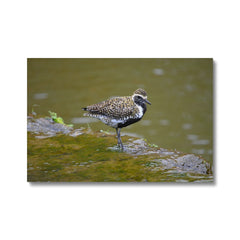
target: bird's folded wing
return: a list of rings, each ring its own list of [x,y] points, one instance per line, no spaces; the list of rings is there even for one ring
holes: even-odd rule
[[[108,117],[118,119],[123,119],[128,118],[128,117],[133,115],[136,110],[134,107],[136,107],[135,106],[131,98],[132,97],[115,97],[99,103],[89,106],[86,109],[90,114],[107,116]]]

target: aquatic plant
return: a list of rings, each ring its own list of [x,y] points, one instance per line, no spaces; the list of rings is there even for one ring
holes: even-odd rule
[[[58,117],[57,114],[57,113],[50,111],[48,111],[52,120],[57,123],[58,123],[71,127],[73,127],[73,124],[65,124],[63,118],[62,117]]]

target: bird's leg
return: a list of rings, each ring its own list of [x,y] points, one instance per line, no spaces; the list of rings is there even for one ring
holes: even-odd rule
[[[118,128],[116,128],[116,132],[118,140],[118,147],[120,145],[119,140]]]
[[[118,133],[118,142],[122,150],[123,150],[123,145],[121,140],[120,133],[121,128],[119,128]]]

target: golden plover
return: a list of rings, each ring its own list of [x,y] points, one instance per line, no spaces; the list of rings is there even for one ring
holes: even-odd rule
[[[151,104],[147,99],[147,94],[145,90],[141,89],[137,89],[132,96],[116,97],[111,98],[102,102],[88,106],[82,109],[89,112],[84,114],[84,116],[94,117],[102,121],[103,123],[116,129],[118,140],[118,144],[123,150],[123,145],[121,140],[120,133],[121,128],[125,127],[141,120],[147,109],[146,103]]]

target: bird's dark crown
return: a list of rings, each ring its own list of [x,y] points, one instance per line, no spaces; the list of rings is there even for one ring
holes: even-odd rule
[[[140,95],[144,97],[147,97],[147,95],[146,91],[140,88],[138,89],[132,94],[136,95]]]

